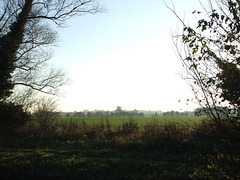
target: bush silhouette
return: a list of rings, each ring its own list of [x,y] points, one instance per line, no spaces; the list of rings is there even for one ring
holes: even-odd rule
[[[13,132],[17,129],[21,127],[30,119],[30,115],[26,112],[23,110],[22,106],[18,105],[16,105],[13,103],[7,103],[1,102],[0,105],[0,124],[1,134],[4,134]]]

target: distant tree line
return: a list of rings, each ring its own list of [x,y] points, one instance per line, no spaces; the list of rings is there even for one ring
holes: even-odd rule
[[[210,114],[210,110],[214,115],[217,115],[221,117],[226,116],[226,114],[230,117],[239,116],[240,114],[240,112],[233,108],[225,107],[221,107],[215,106],[217,107],[211,107],[207,108],[203,107],[204,108],[198,108],[194,110],[195,117],[196,116],[205,116]]]
[[[137,112],[139,111],[135,109],[133,110],[123,110],[119,105],[116,110],[112,111],[108,111],[100,110],[90,111],[86,110],[77,112],[76,111],[74,112],[62,113],[62,116],[71,117],[144,117],[144,113],[140,112]]]
[[[180,111],[166,111],[168,112],[164,112],[163,111],[162,116],[167,117],[172,117],[187,116],[194,116],[194,112],[190,111],[178,112]]]
[[[169,111],[165,112],[159,111],[135,110],[137,109],[131,110],[123,110],[122,107],[118,106],[116,109],[116,110],[111,111],[97,110],[91,111],[87,110],[76,112],[78,111],[70,112],[63,112],[59,113],[59,116],[66,117],[146,117],[144,116],[151,117],[169,117],[188,116],[193,116],[195,115],[195,111],[186,111],[182,112],[176,111]]]

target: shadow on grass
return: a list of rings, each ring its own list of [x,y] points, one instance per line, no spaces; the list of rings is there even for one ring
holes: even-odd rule
[[[132,120],[117,127],[112,128],[109,122],[88,126],[84,121],[80,124],[73,122],[66,124],[58,124],[46,130],[40,129],[35,125],[31,124],[20,130],[16,136],[0,137],[0,179],[92,179],[96,180],[117,179],[169,179],[173,180],[190,179],[190,175],[194,173],[195,169],[199,169],[203,164],[199,159],[192,155],[196,148],[201,148],[202,153],[213,147],[211,142],[215,142],[214,137],[208,136],[206,132],[199,128],[195,130],[191,128],[173,123],[169,124],[162,124],[159,122],[155,122],[141,129],[138,128],[136,121]],[[198,141],[197,145],[193,144]]]
[[[52,139],[31,141],[22,139],[21,140],[11,139],[5,140],[0,149],[0,179],[51,179],[188,179],[188,174],[192,173],[192,166],[185,155],[170,155],[166,153],[137,151],[132,148],[130,150],[117,146],[110,145],[97,142],[91,139],[87,139],[82,141],[75,137],[71,137],[71,139],[65,140]]]

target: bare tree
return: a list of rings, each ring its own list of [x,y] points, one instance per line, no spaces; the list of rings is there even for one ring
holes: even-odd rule
[[[55,45],[58,37],[56,31],[52,29],[55,25],[59,27],[64,27],[66,21],[73,16],[80,16],[87,13],[92,14],[102,11],[98,4],[95,0],[3,0],[1,3],[0,16],[0,44],[1,42],[0,50],[3,52],[10,52],[5,57],[1,57],[0,60],[2,72],[0,74],[2,78],[0,85],[5,91],[1,93],[2,97],[9,96],[10,92],[13,87],[20,86],[28,87],[36,91],[37,91],[49,94],[56,94],[56,89],[66,83],[65,73],[61,70],[51,68],[47,70],[43,71],[47,66],[52,54],[51,47]],[[6,47],[2,45],[6,43]]]
[[[56,119],[58,113],[57,112],[57,103],[55,99],[44,97],[40,97],[42,98],[39,98],[38,102],[35,106],[34,115],[34,117],[39,126],[42,131],[46,131],[53,126],[53,124]]]

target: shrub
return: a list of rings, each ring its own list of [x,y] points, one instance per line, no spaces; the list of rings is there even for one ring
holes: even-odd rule
[[[30,119],[30,115],[26,112],[23,110],[22,106],[18,105],[13,104],[15,103],[10,103],[0,102],[0,118],[1,116],[0,122],[0,126],[1,134],[8,134],[15,131],[17,129],[21,127]]]
[[[122,134],[127,135],[127,134],[131,134],[137,132],[139,128],[138,127],[137,121],[133,119],[131,119],[128,121],[123,123],[121,129]]]
[[[34,118],[38,124],[41,132],[46,132],[52,129],[53,127],[54,122],[58,114],[57,112],[57,108],[56,101],[50,98],[46,98],[44,97],[40,99],[34,113]]]

